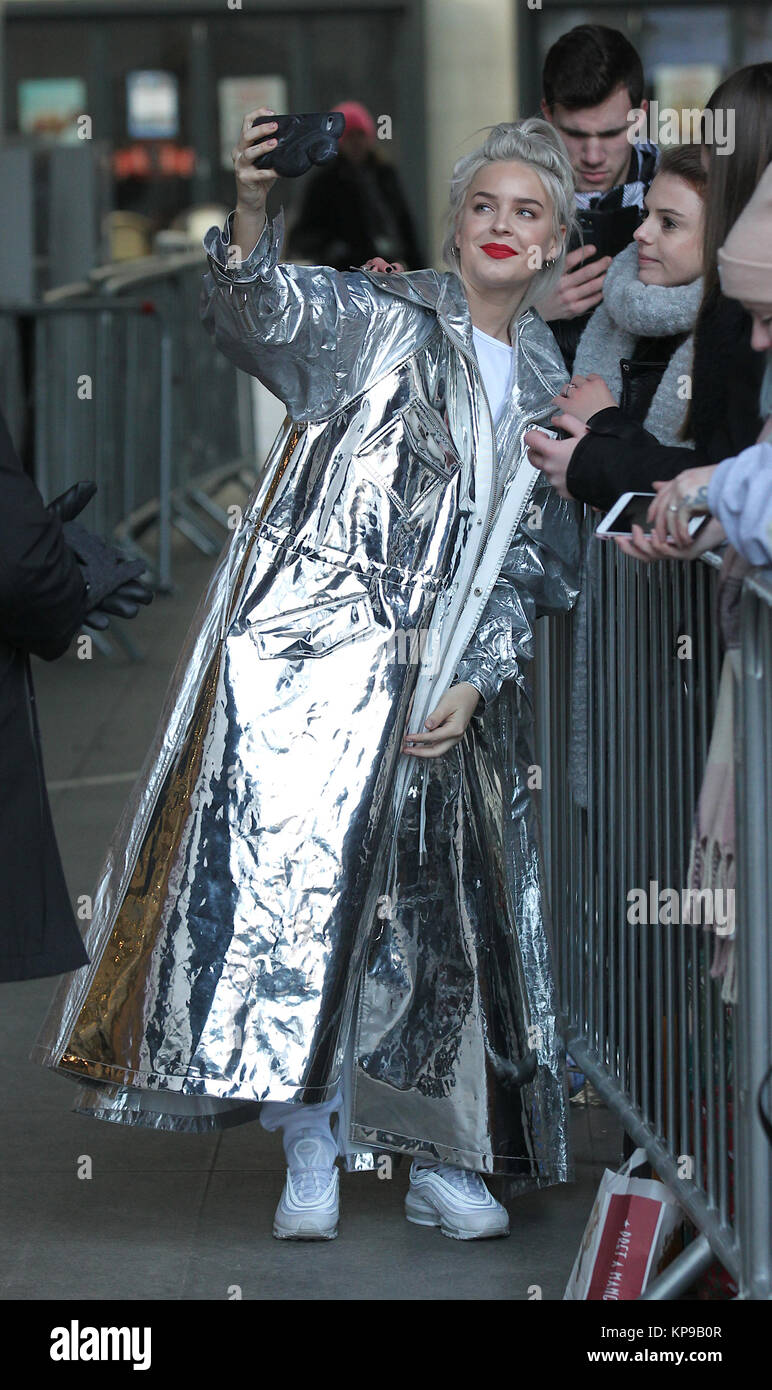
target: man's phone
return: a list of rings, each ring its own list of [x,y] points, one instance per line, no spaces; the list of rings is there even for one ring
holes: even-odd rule
[[[595,535],[603,539],[616,536],[632,538],[632,525],[638,525],[647,535],[652,532],[652,525],[647,519],[647,512],[656,493],[637,493],[629,492],[621,495],[596,528]],[[695,536],[707,519],[697,515],[690,519],[688,529],[691,536]]]
[[[581,245],[593,245],[596,249],[594,255],[583,260],[581,265],[587,265],[606,256],[615,257],[630,243],[641,219],[640,211],[636,205],[631,207],[614,209],[613,213],[588,209],[577,209],[577,217],[581,234]]]
[[[275,170],[282,177],[298,177],[308,172],[312,165],[324,165],[337,158],[339,141],[345,129],[345,116],[339,112],[262,116],[253,122],[253,128],[261,124],[276,122],[277,129],[268,136],[278,141],[275,148],[253,162],[255,168]]]

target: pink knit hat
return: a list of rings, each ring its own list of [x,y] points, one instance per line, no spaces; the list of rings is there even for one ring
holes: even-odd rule
[[[346,101],[339,103],[333,110],[344,114],[346,124],[343,137],[355,131],[359,131],[367,135],[371,141],[375,141],[376,135],[376,126],[373,117],[364,105],[355,101]]]
[[[772,304],[772,161],[767,167],[753,195],[733,226],[724,245],[718,252],[718,266],[722,291],[726,296],[753,304]]]

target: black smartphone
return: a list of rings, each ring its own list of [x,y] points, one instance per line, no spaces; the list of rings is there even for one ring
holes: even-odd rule
[[[345,116],[339,112],[262,116],[253,122],[253,126],[276,122],[277,130],[268,133],[267,138],[275,138],[278,142],[274,149],[254,161],[254,168],[273,169],[282,177],[300,177],[314,165],[325,165],[337,157],[339,141],[345,129]]]
[[[593,256],[584,258],[582,265],[589,264],[606,256],[615,257],[632,241],[633,235],[641,220],[639,208],[633,206],[626,208],[616,209],[612,212],[594,211],[590,209],[578,209],[577,216],[581,233],[580,245],[595,245],[596,252]]]

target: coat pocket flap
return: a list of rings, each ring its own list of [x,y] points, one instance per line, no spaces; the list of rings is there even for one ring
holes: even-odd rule
[[[256,646],[261,659],[281,657],[291,659],[323,656],[359,636],[373,626],[374,618],[369,597],[363,595],[344,597],[248,624],[249,633]]]

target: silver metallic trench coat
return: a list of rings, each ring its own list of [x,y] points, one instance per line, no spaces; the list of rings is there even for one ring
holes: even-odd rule
[[[526,310],[516,322],[514,390],[494,429],[476,359],[466,298],[458,276],[430,271],[391,275],[280,265],[281,215],[237,269],[228,264],[230,229],[208,232],[202,314],[218,348],[285,401],[288,415],[241,522],[219,559],[177,664],[155,738],[107,853],[85,942],[92,963],[62,980],[32,1056],[81,1082],[75,1109],[101,1118],[176,1130],[203,1130],[256,1117],[260,1100],[326,1100],[347,1068],[346,1152],[348,1167],[371,1167],[377,1150],[431,1154],[458,1165],[508,1175],[516,1189],[569,1179],[564,1082],[535,811],[527,780],[534,759],[526,672],[536,615],[568,609],[576,598],[577,514],[528,463],[521,437],[529,421],[546,420],[565,372],[553,338],[536,313]],[[411,697],[416,730],[454,679],[471,679],[484,697],[462,743],[444,758],[422,761],[399,752]]]

